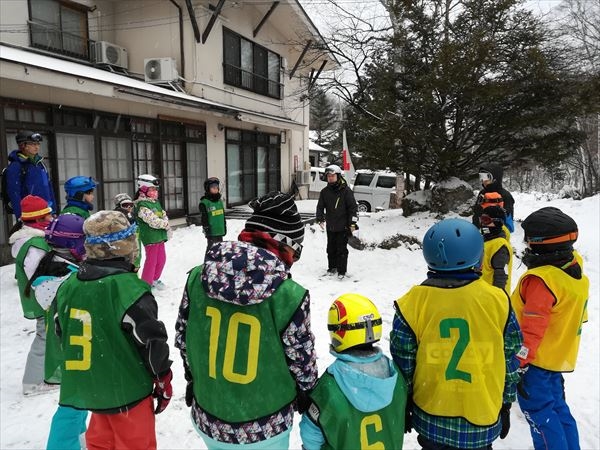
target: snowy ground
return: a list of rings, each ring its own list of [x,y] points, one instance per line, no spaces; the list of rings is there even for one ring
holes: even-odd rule
[[[319,358],[319,373],[323,372],[333,358],[328,354],[327,309],[337,295],[347,292],[358,292],[371,298],[377,305],[384,319],[384,337],[380,346],[389,355],[389,333],[393,316],[392,302],[424,279],[426,268],[418,245],[406,246],[391,250],[374,249],[361,251],[350,249],[349,266],[350,279],[340,281],[321,277],[326,269],[326,236],[317,226],[307,228],[302,259],[291,269],[295,279],[310,290],[312,301],[312,321]],[[566,375],[566,396],[579,426],[582,449],[600,449],[599,416],[599,244],[598,219],[600,215],[599,196],[580,201],[564,200],[549,200],[547,194],[516,194],[515,220],[522,220],[531,212],[543,206],[557,206],[576,219],[580,228],[580,238],[576,246],[584,258],[585,270],[591,282],[588,325],[584,327],[576,372]],[[13,265],[0,268],[1,301],[0,306],[0,449],[44,449],[50,421],[56,407],[58,393],[53,393],[25,399],[21,392],[21,377],[28,350],[33,338],[34,322],[22,318]],[[168,260],[163,277],[168,289],[158,293],[159,316],[166,324],[172,345],[176,315],[187,271],[202,262],[205,244],[200,228],[190,227],[176,230],[173,239],[167,243]],[[185,384],[180,357],[176,349],[172,346],[174,397],[168,409],[156,418],[159,449],[205,448],[202,441],[193,430],[184,400]],[[427,213],[404,219],[398,211],[385,211],[361,218],[359,234],[368,243],[377,243],[388,237],[399,233],[420,238],[436,219]],[[512,429],[506,440],[497,440],[493,446],[498,449],[533,449],[528,427],[517,405],[512,408]],[[229,221],[227,238],[234,240],[243,226],[243,221]],[[519,254],[523,248],[522,229],[518,225],[511,242]],[[405,436],[405,448],[417,448],[415,432]],[[291,448],[300,449],[297,423],[292,431]],[[300,211],[313,211],[316,201],[300,201]],[[513,279],[514,284],[525,267],[515,260]]]

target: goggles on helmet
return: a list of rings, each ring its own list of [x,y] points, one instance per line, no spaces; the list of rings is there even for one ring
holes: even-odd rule
[[[493,175],[489,172],[481,172],[480,171],[479,176],[480,181],[493,181]]]

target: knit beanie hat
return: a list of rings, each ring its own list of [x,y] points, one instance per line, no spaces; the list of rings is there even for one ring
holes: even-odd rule
[[[40,197],[32,195],[28,195],[22,199],[20,203],[21,209],[21,219],[23,222],[34,221],[42,218],[49,214],[51,214],[52,210],[48,205],[47,201]]]
[[[292,196],[278,191],[273,191],[251,201],[249,205],[254,211],[250,218],[246,221],[245,230],[250,231],[262,231],[267,233],[276,240],[292,248],[295,252],[294,259],[299,259],[302,249],[302,244],[304,237],[304,226]]]
[[[85,245],[87,258],[103,260],[119,257],[124,257],[133,263],[137,255],[138,249],[136,234],[137,224],[131,224],[123,213],[116,211],[108,211],[99,211],[85,220],[83,229],[86,236]]]

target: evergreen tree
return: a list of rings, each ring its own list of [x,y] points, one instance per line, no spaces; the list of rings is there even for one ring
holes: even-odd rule
[[[338,117],[334,103],[325,91],[320,86],[315,86],[311,92],[310,113],[310,129],[316,133],[316,138],[315,143],[326,148],[331,149],[331,142],[333,131],[336,127],[336,122]]]

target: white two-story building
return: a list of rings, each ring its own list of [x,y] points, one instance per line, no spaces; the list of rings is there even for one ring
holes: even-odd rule
[[[206,177],[220,177],[228,207],[242,204],[273,189],[288,190],[298,170],[308,169],[309,152],[307,90],[323,70],[331,70],[336,64],[319,33],[297,0],[264,2],[184,0],[0,0],[0,164],[6,166],[8,153],[16,147],[14,137],[19,129],[39,131],[44,137],[41,154],[46,157],[59,207],[64,206],[63,182],[74,175],[92,176],[100,182],[96,197],[96,209],[111,208],[114,195],[120,192],[134,193],[136,175],[150,172],[162,179],[161,201],[172,219],[196,213]],[[5,244],[12,219],[1,211],[0,242]]]

